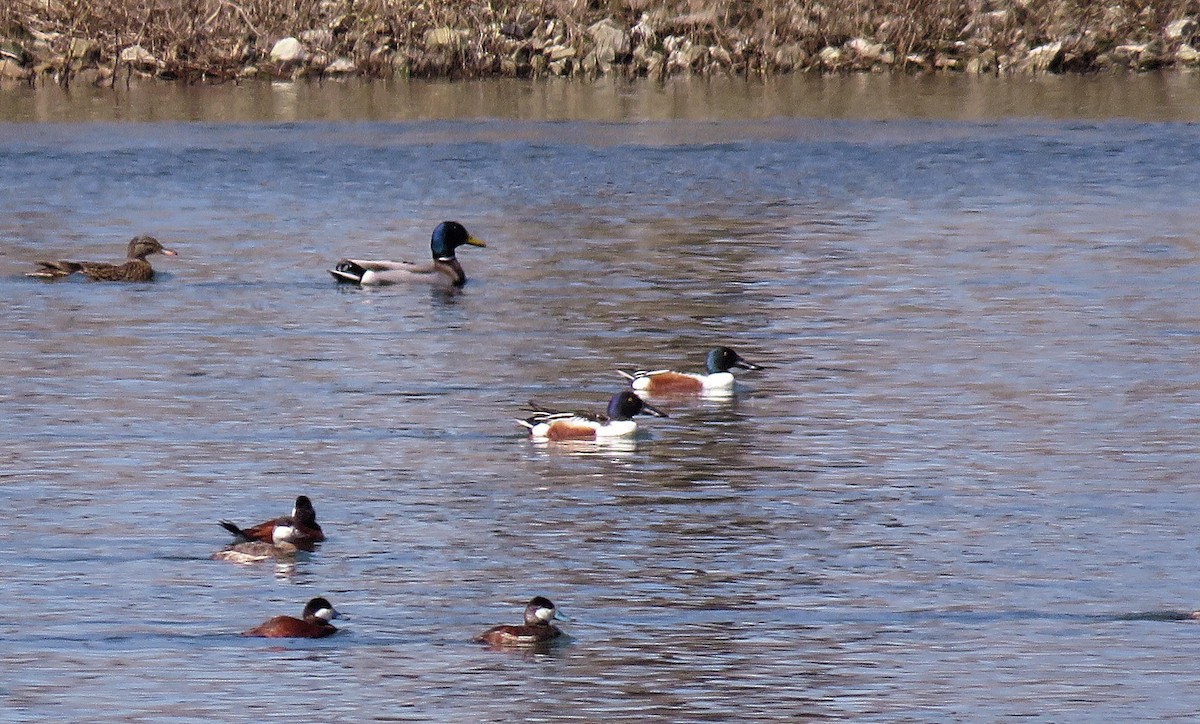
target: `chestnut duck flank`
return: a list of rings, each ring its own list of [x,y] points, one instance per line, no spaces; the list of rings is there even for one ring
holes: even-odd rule
[[[37,270],[26,274],[27,276],[46,279],[59,279],[78,273],[94,281],[139,282],[151,281],[154,277],[154,271],[146,257],[157,252],[169,256],[175,256],[178,252],[163,247],[159,241],[147,235],[140,235],[132,239],[128,245],[126,262],[119,264],[96,262],[59,260],[42,260],[35,262],[41,267]]]
[[[341,616],[328,600],[320,596],[310,600],[305,607],[301,618],[286,616],[276,616],[253,628],[243,632],[242,636],[251,636],[273,638],[322,638],[336,633],[337,629],[329,621]]]
[[[630,381],[631,387],[634,391],[653,395],[674,394],[688,394],[727,395],[733,392],[735,380],[731,370],[735,368],[750,370],[759,370],[763,368],[746,360],[730,347],[721,346],[710,351],[706,359],[706,374],[676,372],[671,370],[638,371],[633,373],[617,370],[621,375]]]
[[[316,543],[326,540],[323,532],[316,519],[315,510],[309,498],[301,494],[296,499],[291,515],[272,519],[248,528],[242,528],[231,522],[223,520],[219,524],[237,538],[238,543],[256,541],[276,545],[283,543],[289,543],[302,550],[312,551]]]
[[[562,620],[555,605],[546,597],[538,596],[529,601],[524,611],[524,625],[499,625],[491,628],[476,637],[475,642],[500,647],[529,647],[548,644],[563,635],[562,631],[549,622],[556,619]]]
[[[562,440],[585,440],[603,438],[630,437],[636,433],[637,425],[632,418],[639,414],[648,414],[667,418],[667,414],[648,404],[629,389],[613,396],[605,414],[557,410],[544,407],[533,401],[529,401],[527,409],[535,414],[516,421],[528,429],[533,439],[557,441]]]

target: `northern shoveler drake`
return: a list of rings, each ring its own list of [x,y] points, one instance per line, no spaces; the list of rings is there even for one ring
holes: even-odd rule
[[[468,279],[455,254],[455,249],[464,245],[486,247],[485,242],[471,235],[462,224],[455,221],[444,221],[434,229],[431,240],[432,263],[427,265],[393,261],[341,259],[330,272],[338,282],[351,283],[369,286],[413,282],[422,282],[445,287],[462,287]]]
[[[303,550],[312,550],[315,544],[325,540],[323,532],[316,520],[315,510],[308,496],[300,495],[296,500],[290,516],[272,519],[249,528],[242,528],[229,521],[219,521],[221,526],[238,538],[238,542],[247,542],[256,541],[277,545],[284,542],[289,543]]]
[[[527,647],[547,644],[563,635],[562,631],[550,623],[554,619],[564,620],[553,603],[545,597],[537,596],[529,601],[525,609],[523,625],[498,625],[487,630],[474,639],[476,643],[484,643],[494,646],[514,646]]]
[[[232,543],[211,556],[212,559],[247,565],[267,560],[273,560],[291,561],[297,556],[298,548],[293,544],[284,540],[277,543],[269,543],[261,541],[249,541]]]
[[[46,279],[59,279],[78,272],[91,280],[100,281],[139,282],[152,281],[155,272],[146,257],[157,252],[169,256],[175,256],[178,252],[163,247],[157,239],[146,235],[139,235],[130,240],[128,244],[126,262],[119,264],[96,262],[57,260],[41,260],[36,262],[40,267],[37,271],[27,272],[27,276]]]
[[[553,410],[530,401],[527,409],[534,413],[531,417],[516,420],[530,430],[532,438],[557,441],[562,440],[582,440],[633,436],[638,426],[632,418],[638,414],[648,414],[667,418],[667,414],[648,404],[630,390],[625,390],[613,397],[608,406],[606,414]]]
[[[620,374],[629,380],[633,390],[653,395],[672,394],[732,394],[735,381],[730,369],[762,370],[761,366],[751,363],[743,358],[732,348],[722,346],[714,349],[708,354],[706,362],[707,374],[682,373],[670,370],[638,371],[633,373],[617,370]]]
[[[339,612],[322,596],[310,600],[305,607],[300,619],[289,616],[276,616],[253,628],[242,633],[243,636],[252,636],[274,638],[318,638],[330,636],[338,630],[330,623],[331,619],[340,617]]]

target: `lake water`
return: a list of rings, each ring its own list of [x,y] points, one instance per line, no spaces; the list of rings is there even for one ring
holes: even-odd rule
[[[804,79],[766,83],[299,85],[175,89],[0,91],[0,296],[0,498],[5,607],[0,720],[707,721],[1193,720],[1200,707],[1195,655],[1200,623],[1180,618],[1200,606],[1200,363],[1200,83],[1187,75],[1086,79]],[[725,342],[762,365],[730,400],[667,400],[631,445],[536,445],[513,420],[526,400],[599,409],[623,384],[615,368],[699,368],[708,349]],[[339,287],[325,271],[341,256],[426,259],[432,225],[456,218],[490,245],[458,254],[471,279],[462,293]],[[311,496],[330,540],[293,566],[240,566],[208,560],[228,539],[217,520],[253,523],[288,512],[300,493]],[[161,276],[153,284],[48,283],[22,276],[38,257],[117,260],[133,234],[152,233],[180,256],[151,258]],[[525,600],[542,593],[561,606],[572,641],[547,653],[493,652],[469,641],[487,626],[519,620]],[[349,616],[337,637],[268,643],[236,634],[323,593]]]

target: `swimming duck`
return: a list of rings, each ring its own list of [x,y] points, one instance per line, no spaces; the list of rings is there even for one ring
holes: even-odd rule
[[[564,633],[549,622],[555,619],[563,620],[554,604],[546,597],[538,596],[529,601],[525,609],[523,625],[498,625],[487,630],[474,639],[476,643],[484,643],[494,646],[534,646],[547,644]]]
[[[243,636],[252,636],[274,638],[319,638],[335,634],[337,630],[329,621],[340,616],[339,612],[322,596],[310,600],[304,608],[301,619],[289,616],[276,616],[253,628],[242,633]]]
[[[351,283],[369,286],[411,282],[422,282],[440,286],[462,287],[468,278],[455,255],[455,249],[463,245],[486,247],[485,242],[471,235],[462,224],[455,221],[444,221],[433,230],[430,244],[433,261],[428,265],[382,260],[378,261],[341,259],[330,272],[338,282]]]
[[[269,520],[249,528],[242,528],[231,522],[223,520],[218,523],[237,538],[239,542],[251,542],[256,541],[274,545],[286,542],[304,550],[312,551],[314,544],[326,540],[323,532],[316,520],[315,511],[309,497],[300,494],[296,499],[291,515]]]
[[[628,389],[612,397],[605,414],[555,410],[544,407],[530,400],[527,408],[534,415],[516,421],[531,431],[531,438],[550,440],[581,440],[632,436],[638,427],[632,417],[643,413],[666,418],[666,413],[653,407]]]
[[[732,348],[721,346],[709,352],[706,361],[707,374],[684,373],[668,370],[638,371],[633,373],[617,370],[620,374],[630,381],[632,390],[649,394],[685,394],[690,393],[713,394],[732,394],[735,381],[730,369],[762,370],[761,366],[751,363],[744,359]]]
[[[249,541],[232,543],[221,550],[212,554],[211,559],[247,565],[273,559],[287,561],[294,560],[299,548],[295,545],[285,540],[274,543],[259,541]]]
[[[27,276],[46,279],[56,279],[66,277],[77,272],[94,281],[145,282],[153,279],[154,271],[146,257],[154,253],[159,253],[169,256],[175,256],[178,252],[163,247],[157,239],[146,235],[139,235],[129,241],[126,261],[121,264],[59,260],[42,260],[35,262],[42,267],[35,271],[27,273]]]

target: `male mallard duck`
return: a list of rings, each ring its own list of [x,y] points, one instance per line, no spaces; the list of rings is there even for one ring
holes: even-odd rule
[[[562,440],[585,440],[601,438],[630,437],[636,432],[637,426],[632,416],[643,413],[666,418],[667,414],[651,406],[631,391],[625,390],[611,398],[606,414],[553,410],[539,405],[531,400],[527,409],[535,414],[525,419],[517,419],[518,423],[529,429],[532,438],[557,441]]]
[[[487,247],[483,241],[471,235],[462,224],[454,221],[444,221],[434,229],[431,239],[432,264],[422,265],[407,262],[342,259],[330,272],[337,281],[365,285],[382,285],[411,282],[423,282],[441,286],[462,287],[468,278],[455,255],[455,249],[463,245]]]
[[[27,273],[27,276],[48,279],[55,279],[65,277],[77,272],[95,281],[141,282],[152,280],[155,272],[145,257],[154,253],[161,253],[168,256],[175,256],[178,252],[163,247],[159,241],[149,235],[139,235],[129,241],[127,253],[127,260],[121,264],[59,260],[51,261],[37,261],[41,268],[36,271]]]
[[[239,542],[259,542],[276,545],[283,543],[289,543],[301,549],[312,551],[314,544],[326,540],[323,532],[316,520],[315,510],[308,496],[300,495],[296,499],[291,515],[272,519],[249,528],[241,528],[230,521],[220,521],[219,524],[237,538]]]
[[[243,636],[253,636],[275,638],[317,638],[329,636],[338,631],[329,621],[340,616],[339,612],[322,596],[310,600],[304,608],[301,619],[289,616],[276,616],[253,628],[242,633]]]
[[[529,601],[525,609],[523,625],[498,625],[487,630],[475,638],[476,643],[484,643],[494,646],[535,646],[548,643],[561,636],[563,632],[549,622],[555,619],[564,620],[553,603],[545,597],[537,596]]]
[[[639,371],[633,373],[617,370],[620,374],[630,381],[633,390],[650,394],[684,394],[688,393],[717,394],[732,394],[735,380],[730,370],[735,367],[750,370],[762,370],[761,366],[749,362],[741,357],[731,348],[722,346],[714,349],[708,354],[706,362],[707,374],[682,373],[669,370]]]

